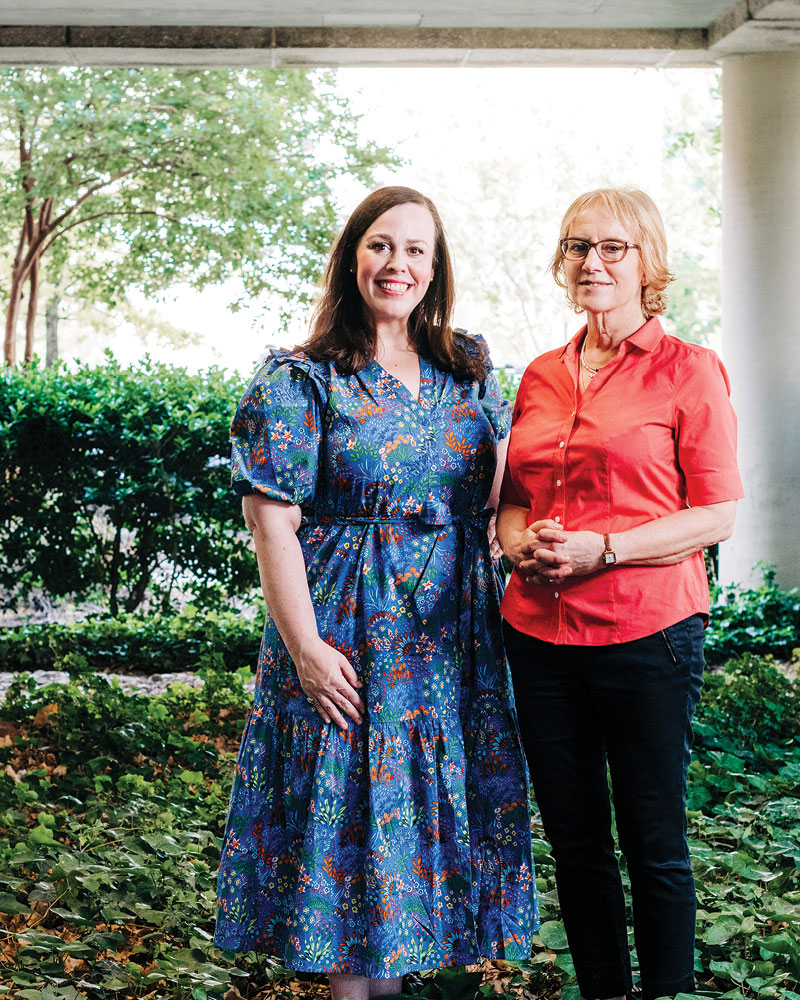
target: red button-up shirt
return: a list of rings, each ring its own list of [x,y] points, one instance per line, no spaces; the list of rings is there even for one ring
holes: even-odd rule
[[[551,517],[568,530],[592,530],[612,535],[685,508],[737,499],[744,495],[736,461],[736,418],[730,402],[728,375],[715,352],[666,334],[657,318],[652,318],[621,344],[617,356],[594,376],[582,394],[577,391],[579,353],[585,327],[565,346],[534,359],[523,376],[516,399],[501,501],[530,508],[528,523]],[[623,642],[649,635],[695,613],[709,614],[709,595],[702,553],[670,566],[614,566],[586,576],[568,578],[551,587],[525,582],[517,571],[513,572],[502,605],[503,616],[517,630],[556,644],[599,645]]]

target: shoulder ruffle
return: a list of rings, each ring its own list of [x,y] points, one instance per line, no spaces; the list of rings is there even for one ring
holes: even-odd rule
[[[460,344],[470,356],[482,360],[486,373],[486,379],[480,384],[478,395],[485,413],[491,424],[498,440],[506,437],[510,430],[511,416],[511,403],[504,398],[495,374],[487,342],[482,334],[468,334],[466,330],[456,328],[454,332]]]
[[[309,378],[314,385],[320,397],[320,402],[324,406],[327,401],[330,389],[330,367],[328,363],[315,361],[302,351],[280,348],[270,348],[264,357],[250,387],[250,392],[259,384],[280,374],[282,369]]]
[[[457,341],[470,356],[482,359],[487,366],[487,372],[492,367],[490,358],[488,345],[485,338],[482,334],[470,334],[466,329],[458,328],[454,330]]]

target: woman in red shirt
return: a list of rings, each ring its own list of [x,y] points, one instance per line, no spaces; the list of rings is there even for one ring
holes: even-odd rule
[[[587,323],[566,346],[536,358],[523,375],[516,401],[497,529],[502,548],[515,566],[503,603],[506,643],[535,794],[553,851],[561,909],[582,996],[589,998],[622,998],[632,987],[624,896],[614,848],[606,766],[610,769],[617,830],[631,880],[636,945],[644,1000],[693,990],[695,895],[686,839],[685,794],[693,711],[700,691],[703,666],[702,634],[710,606],[702,549],[730,536],[742,488],[736,462],[736,426],[725,369],[714,352],[666,334],[656,316],[664,311],[669,274],[663,222],[652,200],[639,190],[602,189],[579,196],[565,214],[551,270],[577,312],[586,312]]]

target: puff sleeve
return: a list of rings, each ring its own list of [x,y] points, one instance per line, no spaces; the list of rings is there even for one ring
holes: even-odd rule
[[[269,498],[298,505],[306,504],[313,499],[316,486],[323,421],[328,389],[321,365],[300,354],[274,351],[272,356],[258,372],[239,403],[231,429],[232,453],[232,487],[238,495],[260,493]]]

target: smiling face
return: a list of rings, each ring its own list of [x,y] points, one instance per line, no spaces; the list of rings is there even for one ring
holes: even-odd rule
[[[564,260],[563,265],[569,297],[578,309],[596,314],[604,313],[616,323],[637,329],[646,320],[642,308],[642,288],[647,282],[639,250],[629,249],[625,257],[617,263],[604,262],[598,256],[596,248],[592,248],[584,259],[579,261]],[[567,236],[593,243],[610,239],[637,243],[636,235],[618,221],[603,203],[585,206],[570,224]]]
[[[426,294],[432,277],[436,238],[435,222],[430,212],[424,205],[410,202],[396,205],[379,216],[368,228],[357,245],[355,262],[357,287],[376,331],[381,324],[402,324],[405,329],[411,314]]]

